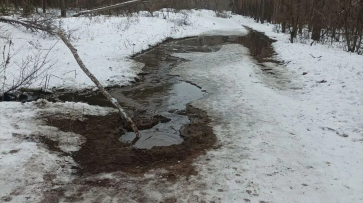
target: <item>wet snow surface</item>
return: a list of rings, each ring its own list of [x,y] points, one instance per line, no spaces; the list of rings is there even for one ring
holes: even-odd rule
[[[151,171],[142,177],[131,177],[121,172],[85,177],[85,180],[100,182],[104,181],[112,183],[115,187],[103,187],[102,184],[82,190],[81,197],[73,202],[157,202],[178,200],[176,202],[214,202],[235,203],[246,202],[302,202],[363,202],[363,123],[362,116],[363,86],[362,57],[321,45],[289,44],[287,35],[272,33],[273,26],[256,24],[252,20],[238,16],[221,20],[212,17],[209,11],[202,11],[194,15],[196,19],[204,15],[210,24],[231,22],[234,26],[243,24],[265,33],[276,40],[273,46],[277,54],[276,59],[283,61],[284,65],[266,62],[263,65],[277,71],[279,75],[264,74],[259,63],[251,57],[247,48],[237,44],[224,45],[216,52],[177,53],[173,55],[188,60],[174,68],[172,73],[179,75],[183,79],[196,84],[208,92],[206,96],[192,103],[193,106],[206,110],[213,120],[213,127],[221,147],[210,151],[195,161],[199,174],[188,178],[182,177],[174,182],[167,181],[163,176],[164,170]],[[39,202],[43,198],[58,194],[68,196],[76,188],[82,188],[80,184],[72,183],[75,163],[70,157],[52,153],[36,140],[41,135],[59,135],[47,137],[60,143],[64,151],[71,152],[78,149],[84,140],[81,135],[60,132],[53,128],[42,125],[42,121],[36,119],[38,114],[48,114],[57,115],[57,112],[69,111],[80,120],[83,114],[104,115],[113,110],[78,103],[52,104],[45,102],[27,104],[0,102],[0,201],[17,202]],[[127,68],[120,71],[127,73],[127,77],[133,77],[132,61],[122,62]],[[210,33],[228,31],[232,31],[225,26],[216,26]],[[197,33],[186,27],[183,33],[174,34],[180,36]],[[113,64],[122,59],[108,58]],[[138,50],[146,46],[140,42]],[[102,41],[97,41],[97,46],[101,47]],[[85,48],[80,55],[86,56]],[[321,56],[319,60],[310,56]],[[107,74],[103,78],[105,84]],[[68,199],[60,199],[61,203]],[[74,82],[65,84],[71,86]],[[84,86],[89,86],[87,81]]]
[[[221,198],[222,202],[239,202],[243,199],[248,199],[252,202],[362,202],[362,195],[355,196],[362,188],[363,173],[359,170],[363,167],[362,159],[362,142],[357,140],[362,138],[362,126],[358,123],[352,128],[355,119],[359,121],[362,108],[356,103],[348,102],[349,98],[340,97],[333,92],[323,95],[340,104],[334,107],[320,99],[322,95],[307,94],[303,90],[295,91],[296,87],[303,88],[304,84],[299,80],[298,75],[291,74],[285,69],[287,79],[291,80],[290,89],[277,83],[275,77],[262,75],[260,69],[250,57],[247,49],[239,45],[226,45],[218,52],[212,53],[174,54],[191,60],[174,69],[175,73],[179,74],[204,88],[211,93],[208,98],[197,101],[193,104],[207,110],[215,120],[214,129],[222,145],[221,149],[209,152],[207,156],[213,161],[203,161],[197,162],[207,186],[207,199],[213,200],[213,196]],[[343,108],[352,108],[349,112],[341,112],[337,115],[333,112]],[[313,88],[329,88],[328,84],[315,84]],[[215,196],[214,191],[224,191]]]

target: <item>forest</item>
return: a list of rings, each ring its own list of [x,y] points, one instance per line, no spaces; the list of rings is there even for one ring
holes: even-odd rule
[[[318,42],[321,43],[333,43],[338,44],[343,49],[349,52],[354,52],[359,54],[363,53],[363,0],[297,0],[293,1],[287,0],[180,0],[148,0],[122,8],[122,12],[127,11],[132,12],[142,10],[153,12],[164,8],[187,9],[197,8],[198,9],[209,9],[217,11],[232,9],[234,13],[251,17],[261,23],[271,23],[276,25],[276,32],[290,33],[290,43],[298,42],[305,42],[312,39],[311,44]],[[28,16],[32,13],[46,13],[49,8],[53,9],[57,8],[61,10],[61,16],[66,18],[68,10],[78,11],[125,2],[128,0],[24,0],[1,0],[1,14],[8,14],[20,8],[24,16]],[[119,14],[121,9],[112,11],[112,14]],[[110,10],[103,14],[111,14]]]
[[[128,0],[2,0],[1,3],[2,14],[6,14],[11,10],[15,8],[16,9],[22,8],[23,15],[28,15],[35,12],[40,13],[46,13],[48,8],[57,8],[62,10],[61,15],[62,17],[66,17],[66,10],[68,9],[75,10],[79,11],[83,9],[89,9],[130,1]],[[134,11],[146,10],[149,11],[155,11],[159,10],[163,8],[186,9],[198,8],[201,9],[224,10],[228,9],[230,4],[229,0],[164,0],[149,0],[145,1],[140,1],[140,4],[136,4],[123,9],[121,10]],[[117,12],[114,13],[118,14]]]
[[[251,17],[262,23],[270,23],[278,25],[277,30],[283,33],[289,33],[291,44],[296,39],[311,39],[315,42],[329,43],[334,42],[341,42],[343,47],[347,51],[362,54],[363,22],[363,0],[293,0],[235,0],[233,3],[233,8],[235,12],[242,15]]]

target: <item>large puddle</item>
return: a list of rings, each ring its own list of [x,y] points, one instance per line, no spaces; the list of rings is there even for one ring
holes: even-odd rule
[[[182,126],[190,123],[188,117],[184,115],[176,114],[177,111],[186,111],[186,105],[190,102],[201,98],[205,95],[199,88],[195,86],[185,82],[179,82],[181,83],[174,84],[169,91],[170,91],[167,101],[166,107],[169,111],[162,111],[158,113],[163,116],[170,119],[170,121],[163,123],[159,123],[150,129],[140,131],[142,137],[136,141],[138,142],[133,143],[135,147],[143,149],[149,149],[155,146],[169,146],[175,144],[179,144],[183,142],[183,139],[180,135],[179,130]],[[135,139],[135,135],[133,132],[129,132],[124,135],[120,137],[120,141],[128,143],[132,143]]]
[[[175,53],[200,52],[217,52],[224,44],[241,44],[250,49],[251,54],[259,63],[270,62],[276,62],[271,59],[274,53],[271,44],[274,41],[260,33],[251,31],[247,36],[206,36],[196,37],[174,40],[167,40],[159,45],[134,56],[133,59],[144,64],[143,72],[139,74],[133,85],[127,87],[115,88],[110,89],[110,93],[120,101],[122,106],[126,109],[133,119],[137,119],[142,115],[143,119],[151,119],[157,115],[166,118],[156,124],[150,128],[142,130],[140,139],[135,140],[135,134],[127,131],[118,139],[125,143],[132,143],[136,148],[145,149],[150,149],[157,146],[168,146],[183,143],[183,138],[180,134],[181,127],[190,123],[188,116],[185,112],[187,104],[191,102],[199,99],[208,94],[198,87],[185,81],[181,81],[179,77],[169,73],[171,69],[184,61],[184,60],[171,55]],[[100,93],[80,93],[65,93],[56,98],[62,101],[79,101],[86,102],[92,105],[112,106]],[[272,72],[272,69],[266,70]]]

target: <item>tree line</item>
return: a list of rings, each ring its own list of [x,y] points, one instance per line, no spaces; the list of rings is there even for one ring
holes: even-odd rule
[[[133,11],[146,10],[151,12],[163,8],[172,8],[181,9],[202,8],[218,10],[227,2],[230,1],[234,12],[245,16],[249,16],[262,23],[266,22],[278,25],[277,29],[282,32],[290,34],[290,41],[293,43],[296,38],[303,39],[311,39],[315,42],[325,42],[328,40],[332,42],[342,42],[347,51],[363,54],[363,0],[149,0],[134,7],[130,6],[129,10]],[[66,17],[67,9],[76,9],[80,10],[116,4],[128,1],[129,0],[0,0],[1,11],[0,14],[6,13],[9,9],[20,10],[26,16],[34,12],[41,13],[47,13],[49,8],[61,9],[61,17]]]
[[[66,18],[66,12],[68,8],[77,9],[81,10],[84,9],[89,9],[97,7],[119,3],[127,1],[128,0],[0,0],[1,7],[2,9],[2,13],[6,12],[5,10],[10,8],[17,9],[21,9],[24,16],[29,15],[35,12],[40,13],[46,13],[49,8],[56,8],[61,10],[61,16]]]
[[[279,30],[284,33],[289,32],[291,44],[299,36],[309,37],[314,41],[322,41],[328,39],[338,42],[344,41],[347,51],[362,54],[363,50],[362,44],[363,32],[363,0],[278,0],[232,0],[233,5],[233,9],[235,13],[251,17],[257,21],[262,23],[267,22],[279,25]]]
[[[66,17],[66,13],[67,9],[71,9],[79,11],[83,9],[91,9],[99,7],[112,5],[129,1],[131,0],[0,0],[1,11],[0,14],[5,14],[10,9],[20,9],[25,17],[33,13],[47,13],[48,8],[52,8],[61,9],[61,17]],[[192,8],[201,9],[224,10],[228,9],[228,4],[229,0],[147,0],[142,3],[135,6],[129,6],[126,10],[135,11],[144,10],[149,11],[153,11],[158,10],[163,8],[186,9],[194,9]]]

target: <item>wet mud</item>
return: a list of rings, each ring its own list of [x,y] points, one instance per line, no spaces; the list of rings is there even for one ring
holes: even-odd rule
[[[260,64],[267,62],[270,62],[280,64],[281,62],[274,59],[273,59],[276,54],[271,44],[277,41],[272,39],[260,32],[255,31],[250,28],[245,26],[245,28],[250,32],[247,36],[239,38],[235,40],[240,44],[248,48],[251,56]]]
[[[56,127],[63,131],[69,131],[69,123],[73,123],[72,131],[85,137],[87,140],[79,151],[70,154],[79,165],[77,174],[81,176],[87,174],[96,174],[106,172],[124,171],[136,175],[141,175],[151,169],[160,168],[166,168],[169,172],[169,178],[172,179],[180,175],[188,176],[197,174],[192,165],[194,159],[204,153],[206,149],[210,149],[214,146],[216,139],[210,126],[208,125],[210,121],[204,112],[190,106],[189,105],[185,113],[190,116],[191,122],[183,127],[184,128],[182,136],[184,141],[181,144],[161,147],[154,147],[148,150],[138,149],[127,144],[119,141],[119,137],[124,133],[120,129],[120,123],[122,123],[118,114],[112,114],[105,116],[86,116],[86,120],[53,119],[48,117],[48,124]]]
[[[241,44],[250,49],[251,54],[259,63],[268,62],[277,62],[272,60],[274,53],[271,45],[273,41],[260,33],[252,32],[246,36],[210,36],[194,37],[175,40],[170,39],[131,58],[146,65],[135,80],[132,85],[124,87],[108,88],[109,92],[118,100],[135,122],[137,126],[141,131],[142,137],[135,143],[131,144],[135,137],[129,126],[123,123],[118,114],[112,114],[105,116],[87,116],[85,120],[57,119],[47,118],[48,125],[54,126],[63,131],[68,131],[69,123],[73,123],[72,131],[85,137],[87,140],[79,151],[70,154],[79,165],[77,174],[81,175],[108,172],[122,171],[137,175],[141,175],[151,169],[164,168],[168,170],[170,174],[169,178],[173,179],[180,175],[190,176],[196,173],[192,164],[193,160],[215,146],[217,139],[213,132],[207,113],[190,105],[191,102],[201,98],[208,94],[200,87],[182,80],[176,75],[171,75],[170,70],[186,60],[172,56],[173,53],[201,52],[214,52],[220,50],[224,44]],[[55,101],[64,101],[85,102],[92,105],[107,106],[112,106],[99,92],[64,92],[55,94],[46,98]]]

